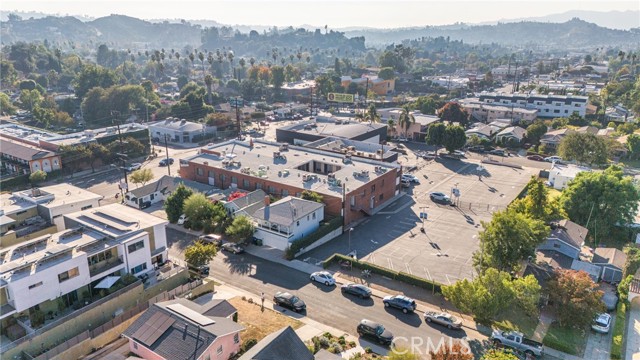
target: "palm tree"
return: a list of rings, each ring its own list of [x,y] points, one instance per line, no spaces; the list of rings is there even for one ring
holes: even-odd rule
[[[380,117],[378,113],[374,104],[370,104],[367,110],[364,115],[364,119],[375,123],[380,122]]]
[[[204,80],[207,90],[208,102],[210,106],[212,103],[212,92],[213,76],[210,74],[206,74],[204,78]]]
[[[404,130],[404,136],[407,137],[407,132],[410,127],[414,122],[415,124],[415,118],[412,113],[411,115],[410,109],[408,105],[404,105],[403,108],[398,120],[399,124]]]
[[[251,66],[252,67],[253,67],[256,61],[252,56],[249,60],[249,62]]]
[[[203,71],[203,77],[205,72],[204,61],[205,57],[203,52],[199,52],[198,54],[198,58],[201,62]]]
[[[394,120],[393,119],[389,119],[387,122],[388,130],[388,134],[392,136],[395,132],[395,125],[396,125]]]

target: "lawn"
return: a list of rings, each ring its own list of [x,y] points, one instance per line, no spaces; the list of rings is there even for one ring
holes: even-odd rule
[[[615,322],[613,330],[612,342],[611,347],[611,359],[622,359],[622,349],[625,326],[626,318],[626,310],[627,306],[625,302],[620,302],[617,307]]]
[[[238,322],[246,328],[240,333],[243,341],[253,338],[259,341],[268,335],[289,325],[294,329],[300,328],[303,324],[299,321],[291,318],[273,310],[265,307],[264,311],[261,311],[261,307],[259,303],[250,303],[240,297],[234,297],[228,301],[238,310]]]
[[[512,308],[500,314],[496,319],[493,326],[505,330],[515,330],[523,333],[527,337],[532,337],[538,324],[538,317],[530,317],[525,314],[522,311],[515,308]]]
[[[569,354],[581,356],[584,351],[588,335],[584,329],[566,328],[561,327],[554,321],[549,328],[546,335],[543,340],[543,344],[552,348]]]

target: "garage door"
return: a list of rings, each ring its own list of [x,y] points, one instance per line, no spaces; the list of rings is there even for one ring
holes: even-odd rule
[[[263,239],[263,245],[268,246],[279,249],[285,251],[288,245],[288,241],[285,239],[266,232],[259,232],[261,233],[256,233],[256,237]]]

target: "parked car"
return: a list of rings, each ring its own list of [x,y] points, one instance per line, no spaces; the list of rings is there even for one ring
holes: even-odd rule
[[[445,203],[446,204],[450,203],[450,197],[447,195],[441,192],[430,192],[429,195],[430,199],[435,202]]]
[[[174,159],[172,158],[163,158],[159,163],[160,166],[167,166],[167,164],[172,165],[173,165],[174,161]]]
[[[494,330],[490,338],[493,341],[494,345],[501,345],[525,352],[525,354],[533,355],[540,357],[544,355],[544,349],[542,343],[525,338],[522,333],[513,331],[506,331]]]
[[[349,294],[357,296],[363,299],[366,298],[370,298],[371,296],[371,289],[365,286],[360,284],[351,283],[349,284],[345,284],[341,286],[341,292],[344,294]]]
[[[530,155],[526,157],[528,158],[527,159],[535,161],[543,161],[545,160],[544,157],[543,157],[539,155]]]
[[[412,183],[414,183],[419,184],[420,182],[418,178],[414,175],[410,174],[402,174],[401,179],[402,180],[406,180]]]
[[[234,254],[240,254],[244,252],[245,251],[243,247],[237,244],[230,242],[222,244],[221,249],[221,250],[230,252]]]
[[[597,315],[591,327],[594,331],[599,333],[606,334],[610,331],[611,323],[612,318],[610,314],[606,313],[602,313]]]
[[[179,218],[177,222],[178,225],[184,225],[185,222],[188,221],[188,217],[184,214],[182,214]]]
[[[142,209],[140,210],[145,209],[151,206],[152,205],[151,201],[145,201],[141,203],[140,202],[139,208]]]
[[[478,153],[484,153],[485,151],[485,150],[484,146],[478,145],[474,146],[467,148],[468,151]]]
[[[368,337],[374,339],[379,343],[383,345],[390,345],[393,340],[393,335],[390,331],[385,329],[383,325],[379,323],[365,319],[364,319],[357,325],[357,331],[358,335],[364,337]]]
[[[222,237],[221,235],[213,234],[206,234],[198,237],[198,239],[202,241],[211,243],[215,245],[216,247],[220,247],[222,244]]]
[[[189,271],[198,275],[202,277],[207,277],[209,274],[210,269],[208,265],[204,265],[197,267],[190,264],[188,266]]]
[[[383,303],[385,307],[393,307],[399,309],[404,313],[414,312],[417,306],[415,300],[412,299],[403,295],[394,295],[392,296],[385,296],[383,299]]]
[[[277,292],[273,298],[273,302],[277,305],[287,308],[299,313],[306,310],[306,304],[300,299],[298,297],[287,292]]]
[[[408,180],[402,179],[401,182],[401,186],[405,188],[409,188],[411,186],[411,182]]]
[[[399,142],[408,142],[408,139],[405,137],[398,137],[397,140]]]
[[[507,152],[506,154],[505,151],[501,149],[497,149],[487,152],[491,155],[502,156],[507,156]]]
[[[142,166],[142,164],[140,163],[132,163],[128,167],[124,168],[129,172],[136,171],[134,170],[139,170]]]
[[[310,279],[311,281],[321,283],[327,286],[330,286],[335,285],[335,280],[333,276],[329,272],[325,271],[317,271],[319,272],[315,272],[310,275]]]
[[[551,162],[562,163],[562,158],[558,156],[551,156],[544,158],[544,161],[547,162]]]
[[[425,321],[429,323],[433,323],[441,325],[446,327],[449,329],[460,329],[462,326],[462,322],[460,319],[453,316],[447,313],[441,312],[428,311],[424,313]]]

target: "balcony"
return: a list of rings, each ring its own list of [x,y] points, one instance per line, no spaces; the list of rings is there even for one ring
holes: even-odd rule
[[[91,277],[101,274],[120,265],[124,263],[122,256],[117,257],[102,261],[89,266],[90,276]]]

